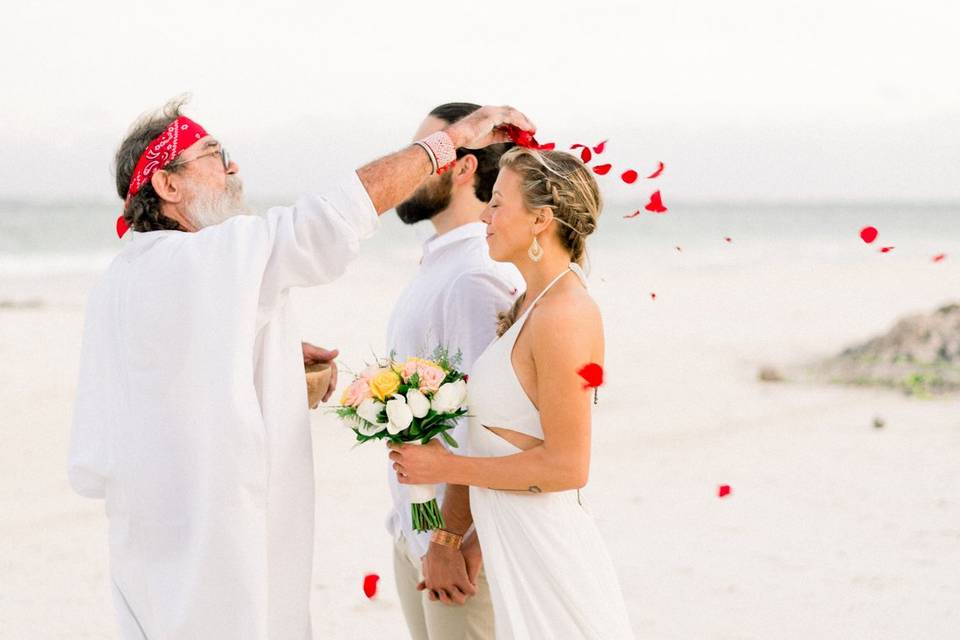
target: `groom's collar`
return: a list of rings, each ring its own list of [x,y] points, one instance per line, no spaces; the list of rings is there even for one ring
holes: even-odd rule
[[[441,235],[434,234],[424,242],[423,249],[423,256],[424,258],[444,247],[464,239],[486,236],[486,224],[482,222],[466,223]]]

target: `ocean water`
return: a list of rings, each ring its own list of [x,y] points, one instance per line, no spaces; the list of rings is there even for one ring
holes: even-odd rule
[[[599,262],[656,269],[669,263],[673,269],[723,270],[789,263],[810,265],[847,264],[876,259],[880,246],[894,246],[894,250],[882,257],[892,260],[930,261],[935,254],[948,253],[948,259],[960,259],[960,203],[856,203],[666,203],[670,210],[665,214],[643,213],[635,219],[622,217],[642,206],[642,202],[608,201],[596,233],[588,241],[589,254]],[[104,269],[126,240],[117,239],[114,229],[120,203],[30,202],[0,200],[0,277],[9,276],[95,272]],[[388,212],[383,218],[383,230],[366,243],[385,261],[418,252],[419,243],[433,231],[426,223],[409,229]],[[859,230],[868,224],[877,227],[881,234],[871,246],[860,241]],[[260,202],[253,210],[264,211],[268,205]]]

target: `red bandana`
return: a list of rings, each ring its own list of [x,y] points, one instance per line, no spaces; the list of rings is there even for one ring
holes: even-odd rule
[[[185,116],[180,116],[175,120],[157,137],[148,144],[137,164],[129,186],[126,202],[136,194],[152,177],[156,172],[165,168],[183,152],[203,137],[207,136],[207,132],[201,126]],[[122,215],[117,221],[117,234],[121,238],[129,228]]]

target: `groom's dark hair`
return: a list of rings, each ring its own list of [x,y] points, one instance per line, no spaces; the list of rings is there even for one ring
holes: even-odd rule
[[[499,162],[501,155],[514,146],[513,143],[493,144],[481,149],[457,149],[457,159],[473,154],[477,161],[477,167],[474,184],[475,197],[482,202],[489,202],[492,196],[493,186],[499,171]],[[442,120],[450,125],[479,109],[481,105],[464,102],[453,102],[440,105],[431,111],[429,115]]]

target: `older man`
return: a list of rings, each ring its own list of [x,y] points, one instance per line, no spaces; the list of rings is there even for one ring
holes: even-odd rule
[[[378,228],[378,215],[407,198],[425,178],[451,165],[457,147],[481,147],[508,139],[500,125],[535,128],[523,115],[508,107],[486,107],[405,149],[365,165],[325,191],[299,199],[293,206],[271,208],[262,216],[245,215],[237,164],[230,161],[219,142],[172,104],[135,124],[117,154],[117,187],[126,204],[117,231],[130,227],[133,236],[91,292],[87,310],[68,471],[72,487],[83,496],[104,499],[108,518],[112,591],[123,638],[178,639],[311,638],[309,606],[314,522],[313,463],[303,365],[304,351],[289,307],[290,288],[323,284],[337,278],[358,252],[359,241]]]

